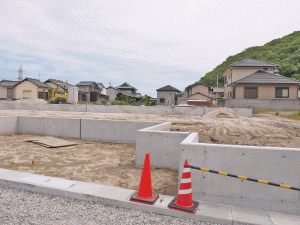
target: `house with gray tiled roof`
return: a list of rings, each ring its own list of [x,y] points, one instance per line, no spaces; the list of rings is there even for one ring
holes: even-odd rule
[[[19,83],[19,81],[3,80],[1,81],[0,82],[0,100],[12,100],[14,97],[14,85],[18,83]]]
[[[79,101],[95,102],[101,100],[105,99],[104,88],[103,89],[104,85],[103,84],[99,86],[98,83],[97,83],[93,81],[82,81],[75,85],[78,87],[78,97]],[[99,84],[101,84],[100,82]]]
[[[21,81],[17,83],[13,86],[14,88],[14,98],[17,99],[48,99],[48,90],[51,87],[37,79],[30,78],[26,78]]]
[[[166,85],[168,86],[165,86],[156,90],[157,92],[157,104],[160,105],[177,105],[178,95],[181,91],[170,85]]]
[[[142,99],[142,95],[141,94],[136,92],[137,90],[139,90],[125,82],[124,83],[116,87],[112,87],[111,85],[107,88],[106,89],[106,93],[109,97],[109,100],[112,101],[117,97],[119,98],[122,94],[124,94],[128,95],[129,98],[134,99],[137,101],[141,100]]]
[[[300,81],[295,80],[278,74],[280,65],[275,64],[254,59],[247,58],[247,59],[229,65],[227,69],[223,72],[225,89],[224,92],[224,99],[298,99],[298,94],[300,83]]]

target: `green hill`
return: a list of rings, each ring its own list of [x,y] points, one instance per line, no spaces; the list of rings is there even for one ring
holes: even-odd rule
[[[224,87],[224,80],[222,76],[221,76],[228,66],[233,63],[243,60],[246,58],[251,58],[269,62],[277,64],[281,66],[279,69],[280,70],[280,74],[291,78],[300,80],[300,31],[296,31],[281,38],[269,42],[262,46],[257,46],[248,48],[244,50],[244,51],[233,56],[229,56],[223,63],[219,65],[212,71],[208,73],[197,82],[186,87],[187,91],[189,87],[200,82],[207,85],[215,87],[217,86],[217,75],[219,75],[219,87]]]

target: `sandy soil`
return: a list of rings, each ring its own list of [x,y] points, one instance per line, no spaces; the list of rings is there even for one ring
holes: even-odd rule
[[[76,180],[81,181],[138,190],[142,169],[135,167],[135,144],[120,144],[101,142],[88,141],[79,139],[62,139],[77,143],[79,145],[57,148],[48,148],[26,141],[38,136],[24,134],[20,135],[14,134],[12,135],[0,136],[0,168],[10,169],[25,172]],[[163,168],[152,168],[152,182],[154,192],[173,196],[177,196],[177,184],[178,172],[174,170]],[[36,161],[32,167],[32,160]]]
[[[177,131],[198,132],[199,138],[199,142],[208,143],[260,146],[274,146],[283,147],[300,148],[300,129],[285,126],[268,122],[264,119],[281,121],[300,125],[300,121],[284,117],[294,112],[280,112],[280,116],[276,116],[274,112],[253,114],[254,119],[240,116],[231,109],[225,107],[204,116],[163,115],[145,114],[116,114],[95,113],[73,112],[25,111],[13,110],[0,110],[0,116],[15,115],[37,116],[56,117],[83,118],[105,119],[120,120],[158,121],[165,122],[172,122],[171,131]]]

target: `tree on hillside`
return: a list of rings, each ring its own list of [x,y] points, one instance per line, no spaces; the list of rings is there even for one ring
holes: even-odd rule
[[[281,38],[273,40],[269,42],[262,46],[258,46],[250,47],[245,49],[241,52],[235,55],[229,57],[221,64],[216,67],[210,72],[209,72],[198,81],[186,87],[185,90],[188,90],[189,87],[200,82],[207,85],[212,86],[217,86],[216,82],[217,80],[216,78],[219,74],[219,87],[224,86],[224,80],[221,76],[230,64],[243,60],[247,58],[251,58],[269,62],[280,65],[279,69],[281,74],[287,77],[291,77],[294,75],[300,74],[300,31],[295,31],[293,33]]]

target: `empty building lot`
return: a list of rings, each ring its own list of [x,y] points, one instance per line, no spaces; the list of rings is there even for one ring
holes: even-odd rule
[[[13,134],[9,135],[0,136],[0,168],[4,168],[26,172],[100,184],[125,188],[136,190],[138,189],[142,168],[135,167],[136,153],[135,144],[123,144],[111,143],[70,138],[69,139],[59,138],[77,143],[77,145],[57,148],[48,148],[26,141],[38,136],[26,134]],[[249,118],[240,116],[230,109],[226,108],[221,108],[218,110],[202,116],[163,115],[143,114],[111,114],[68,112],[25,111],[11,110],[4,110],[0,111],[0,116],[9,116],[13,115],[76,118],[82,118],[116,120],[130,120],[149,121],[172,122],[171,131],[177,131],[198,132],[199,138],[199,142],[206,143],[259,146],[274,146],[300,148],[300,128],[289,127],[272,123],[260,118]],[[177,195],[178,171],[165,168],[152,168],[153,191],[157,193],[174,196]],[[36,161],[32,166],[32,160]]]

